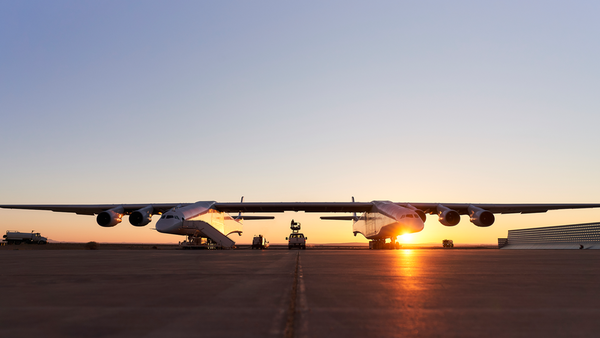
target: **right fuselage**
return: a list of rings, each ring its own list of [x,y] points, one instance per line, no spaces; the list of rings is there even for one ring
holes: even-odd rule
[[[362,234],[369,239],[379,239],[394,238],[400,235],[411,233],[420,232],[424,227],[424,221],[416,210],[410,208],[399,206],[391,202],[385,201],[374,201],[374,208],[370,212],[366,212],[353,224],[353,232]]]

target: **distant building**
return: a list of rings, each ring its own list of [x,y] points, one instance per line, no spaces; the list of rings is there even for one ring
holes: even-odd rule
[[[508,230],[508,238],[498,238],[498,244],[499,248],[504,249],[600,249],[600,222],[594,223],[576,224],[568,225],[544,227]]]

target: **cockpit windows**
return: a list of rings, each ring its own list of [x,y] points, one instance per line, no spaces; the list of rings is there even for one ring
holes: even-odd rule
[[[161,219],[170,219],[174,218],[178,220],[180,220],[179,216],[169,215],[163,215],[162,214]]]

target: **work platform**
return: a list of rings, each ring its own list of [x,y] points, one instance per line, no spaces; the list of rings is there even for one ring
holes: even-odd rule
[[[187,220],[183,222],[183,228],[194,229],[196,234],[190,236],[184,241],[179,243],[182,249],[230,249],[234,248],[235,242],[229,238],[223,233],[204,221],[193,221]]]
[[[594,223],[590,223],[566,225],[510,230],[508,232],[508,238],[498,238],[498,244],[499,248],[504,249],[600,249],[600,221]]]

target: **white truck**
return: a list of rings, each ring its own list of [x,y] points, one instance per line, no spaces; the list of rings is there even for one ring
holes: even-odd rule
[[[293,233],[289,236],[288,243],[288,249],[297,248],[305,250],[306,248],[306,242],[307,238],[301,233]]]
[[[47,244],[47,238],[40,235],[40,233],[35,233],[32,231],[31,233],[27,233],[15,231],[10,231],[9,229],[3,237],[6,244],[15,244],[17,245],[22,243],[33,244]]]
[[[286,237],[286,240],[288,240],[288,249],[296,248],[305,250],[306,248],[306,243],[307,237],[305,237],[302,233],[298,233],[301,227],[301,223],[297,222],[295,222],[292,219],[291,223],[292,235],[291,233],[289,237],[290,238]]]

